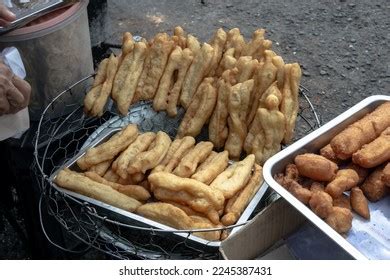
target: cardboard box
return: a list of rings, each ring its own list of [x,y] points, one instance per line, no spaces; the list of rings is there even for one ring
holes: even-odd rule
[[[284,199],[280,198],[271,204],[258,214],[255,218],[242,228],[235,234],[222,242],[220,249],[223,258],[232,260],[247,259],[254,259],[258,258],[262,255],[278,241],[295,231],[305,220],[304,216],[288,203]]]

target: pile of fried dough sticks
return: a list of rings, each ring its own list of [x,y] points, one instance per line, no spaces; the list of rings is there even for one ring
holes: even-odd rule
[[[214,229],[235,224],[261,186],[262,176],[262,168],[255,163],[255,156],[251,154],[241,161],[229,164],[228,151],[218,152],[213,151],[214,145],[208,141],[196,143],[192,136],[185,136],[180,139],[172,140],[164,131],[140,133],[136,125],[130,124],[112,136],[105,142],[90,148],[86,152],[77,162],[79,171],[75,166],[61,170],[55,178],[55,183],[64,188],[93,198],[122,209],[126,210],[177,229],[187,230],[196,229]],[[197,236],[207,240],[220,240],[226,238],[229,233],[225,230],[212,230],[193,233]]]
[[[260,28],[253,33],[251,40],[246,42],[239,29],[235,28],[226,32],[222,29],[218,29],[210,42],[201,44],[196,37],[185,33],[181,27],[176,27],[172,36],[165,33],[159,33],[149,41],[143,40],[136,43],[130,33],[124,33],[121,54],[117,57],[113,54],[100,63],[91,89],[87,94],[84,101],[85,112],[92,116],[102,116],[109,96],[113,99],[120,114],[127,115],[131,105],[141,100],[151,100],[155,111],[166,111],[171,118],[177,114],[177,106],[181,106],[187,111],[178,129],[177,138],[188,136],[196,137],[204,125],[208,125],[209,139],[217,149],[227,150],[231,159],[238,160],[244,151],[248,154],[254,154],[257,163],[261,165],[271,156],[280,150],[282,142],[287,144],[292,141],[299,106],[298,95],[301,73],[299,63],[285,64],[282,58],[271,50],[272,42],[264,38],[265,30]]]

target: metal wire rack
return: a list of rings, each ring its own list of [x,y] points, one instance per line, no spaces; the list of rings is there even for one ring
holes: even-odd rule
[[[32,168],[41,189],[40,206],[40,221],[44,233],[51,244],[63,250],[74,253],[82,253],[94,248],[105,253],[114,258],[125,259],[216,259],[220,257],[217,249],[195,246],[188,238],[195,230],[177,231],[187,233],[187,238],[180,239],[172,235],[172,231],[152,228],[148,228],[127,223],[116,217],[111,216],[92,205],[67,194],[59,191],[53,187],[50,176],[67,161],[72,158],[86,145],[92,141],[99,130],[119,122],[123,125],[133,121],[128,118],[118,116],[109,102],[105,114],[100,118],[91,118],[83,115],[82,98],[74,98],[83,96],[91,83],[93,74],[82,79],[65,90],[52,100],[42,113],[35,139],[34,152],[35,162]],[[309,92],[303,85],[300,89],[300,110],[298,115],[296,136],[297,140],[320,126],[320,120],[308,96]],[[66,233],[85,244],[85,248],[76,251],[54,243],[45,228],[45,222],[42,215],[42,206],[44,202],[48,213],[60,223]],[[268,191],[249,218],[252,218],[276,198],[278,194]],[[178,122],[185,112],[179,110],[178,116],[165,124],[163,130],[171,135],[175,135]],[[152,123],[148,124],[150,116],[146,117],[141,112],[138,117],[142,119],[146,128],[152,130],[158,130],[162,127],[153,127]]]

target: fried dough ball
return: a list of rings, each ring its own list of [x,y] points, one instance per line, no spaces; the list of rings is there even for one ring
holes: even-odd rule
[[[336,174],[338,167],[335,163],[329,160],[322,156],[309,153],[296,156],[294,161],[296,165],[300,175],[310,178],[317,181],[323,181],[325,182],[332,181]]]
[[[315,191],[311,196],[309,203],[310,207],[314,213],[315,213],[320,217],[324,219],[327,218],[332,211],[333,205],[333,201],[331,196],[325,192],[323,191]]]
[[[333,207],[332,211],[326,219],[326,223],[339,233],[347,233],[350,229],[352,226],[352,220],[353,218],[352,213],[349,209],[338,207]]]
[[[368,202],[361,189],[357,187],[356,187],[351,190],[350,200],[351,200],[352,209],[358,214],[364,218],[368,220],[370,219],[370,214],[368,206]]]
[[[325,189],[325,191],[331,195],[334,198],[340,197],[343,192],[351,189],[351,188],[356,186],[359,180],[359,177],[355,170],[349,169],[344,169],[338,171],[334,180],[329,183],[328,184]]]

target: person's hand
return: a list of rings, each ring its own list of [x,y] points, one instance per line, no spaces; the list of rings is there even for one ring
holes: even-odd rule
[[[14,15],[10,10],[9,12],[8,8],[3,4],[0,4],[0,26],[6,26],[16,19],[15,13]]]
[[[14,75],[12,71],[2,62],[0,60],[0,116],[6,114],[14,114],[26,107],[29,103],[31,91],[31,86],[25,81]]]

